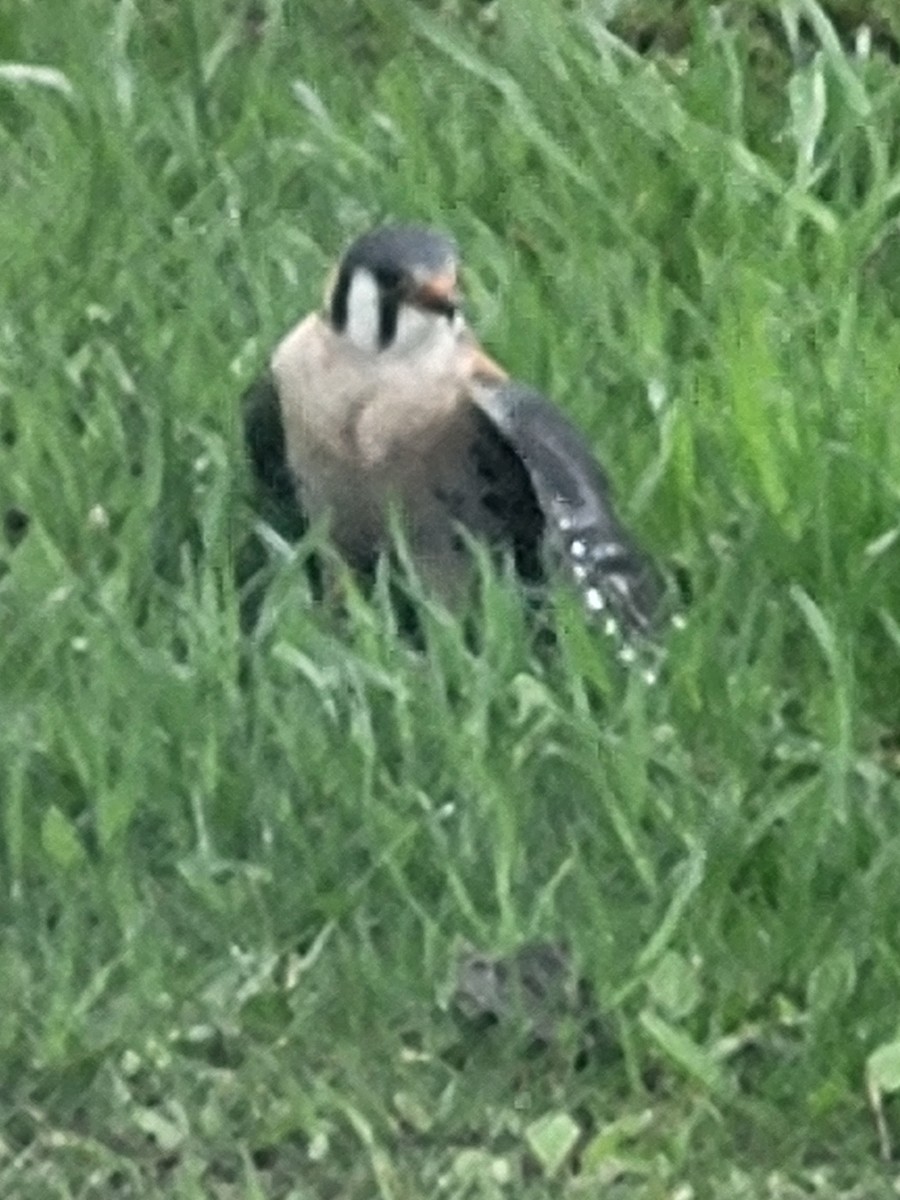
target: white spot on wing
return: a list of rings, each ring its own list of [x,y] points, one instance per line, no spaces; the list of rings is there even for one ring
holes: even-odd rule
[[[570,549],[571,554],[576,558],[583,558],[588,550],[586,544],[582,539],[577,539],[572,542]]]
[[[622,546],[617,542],[601,542],[592,546],[591,551],[591,556],[593,560],[599,562],[604,560],[617,558],[622,553]]]
[[[588,608],[595,612],[600,611],[605,607],[605,601],[601,592],[596,587],[590,587],[586,593],[586,601]]]

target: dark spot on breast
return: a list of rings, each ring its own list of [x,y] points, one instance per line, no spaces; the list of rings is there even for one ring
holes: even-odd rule
[[[494,516],[500,516],[504,514],[508,506],[503,497],[492,491],[488,491],[483,494],[480,500],[481,506]]]
[[[479,478],[490,484],[494,484],[498,482],[499,478],[499,474],[495,467],[485,462],[480,462],[477,467],[477,471]]]
[[[450,488],[439,486],[433,489],[432,494],[437,501],[453,515],[458,518],[464,508],[465,500],[464,496],[460,490],[456,488]]]

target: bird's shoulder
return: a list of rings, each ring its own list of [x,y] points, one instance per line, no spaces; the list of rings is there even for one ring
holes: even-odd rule
[[[242,399],[243,433],[247,456],[256,485],[258,505],[262,516],[285,537],[292,538],[299,536],[305,528],[305,520],[298,503],[296,478],[289,465],[284,424],[280,398],[271,369],[267,369],[245,389]]]
[[[283,335],[272,352],[269,363],[269,370],[278,387],[289,385],[292,378],[300,369],[317,364],[333,350],[334,337],[333,332],[321,313],[314,310],[302,318]]]

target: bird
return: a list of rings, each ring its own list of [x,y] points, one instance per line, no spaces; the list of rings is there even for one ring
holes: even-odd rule
[[[381,559],[392,554],[397,520],[422,586],[453,610],[471,593],[474,564],[470,538],[509,561],[528,589],[559,577],[574,586],[584,605],[623,646],[653,631],[664,590],[661,573],[616,513],[608,479],[586,438],[558,406],[532,386],[516,381],[483,349],[462,313],[459,285],[460,253],[456,239],[442,231],[414,224],[387,224],[364,233],[350,244],[326,282],[323,306],[301,319],[275,346],[265,371],[244,394],[243,421],[246,448],[263,512],[279,512],[292,537],[323,520],[334,548],[363,577],[372,577]]]

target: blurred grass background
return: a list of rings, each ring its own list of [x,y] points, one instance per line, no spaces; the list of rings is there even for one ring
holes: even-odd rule
[[[857,1198],[895,1196],[898,1168],[881,1161],[900,1132],[900,563],[897,270],[900,260],[900,23],[894,3],[581,3],[378,0],[23,0],[0,10],[0,544],[0,1187],[3,1197],[372,1197]],[[492,354],[565,405],[591,437],[642,540],[690,579],[694,601],[655,689],[619,672],[602,640],[562,603],[557,656],[532,654],[515,592],[486,575],[479,646],[430,611],[424,659],[395,638],[385,606],[357,603],[349,625],[310,605],[300,557],[275,547],[255,629],[242,632],[234,564],[251,533],[236,400],[287,325],[318,302],[327,265],[352,236],[384,217],[437,222],[463,244],[470,317]],[[577,1021],[538,1055],[515,1025],[476,1033],[448,1005],[460,945],[502,955],[535,938],[567,943],[606,1033],[586,1055]]]

